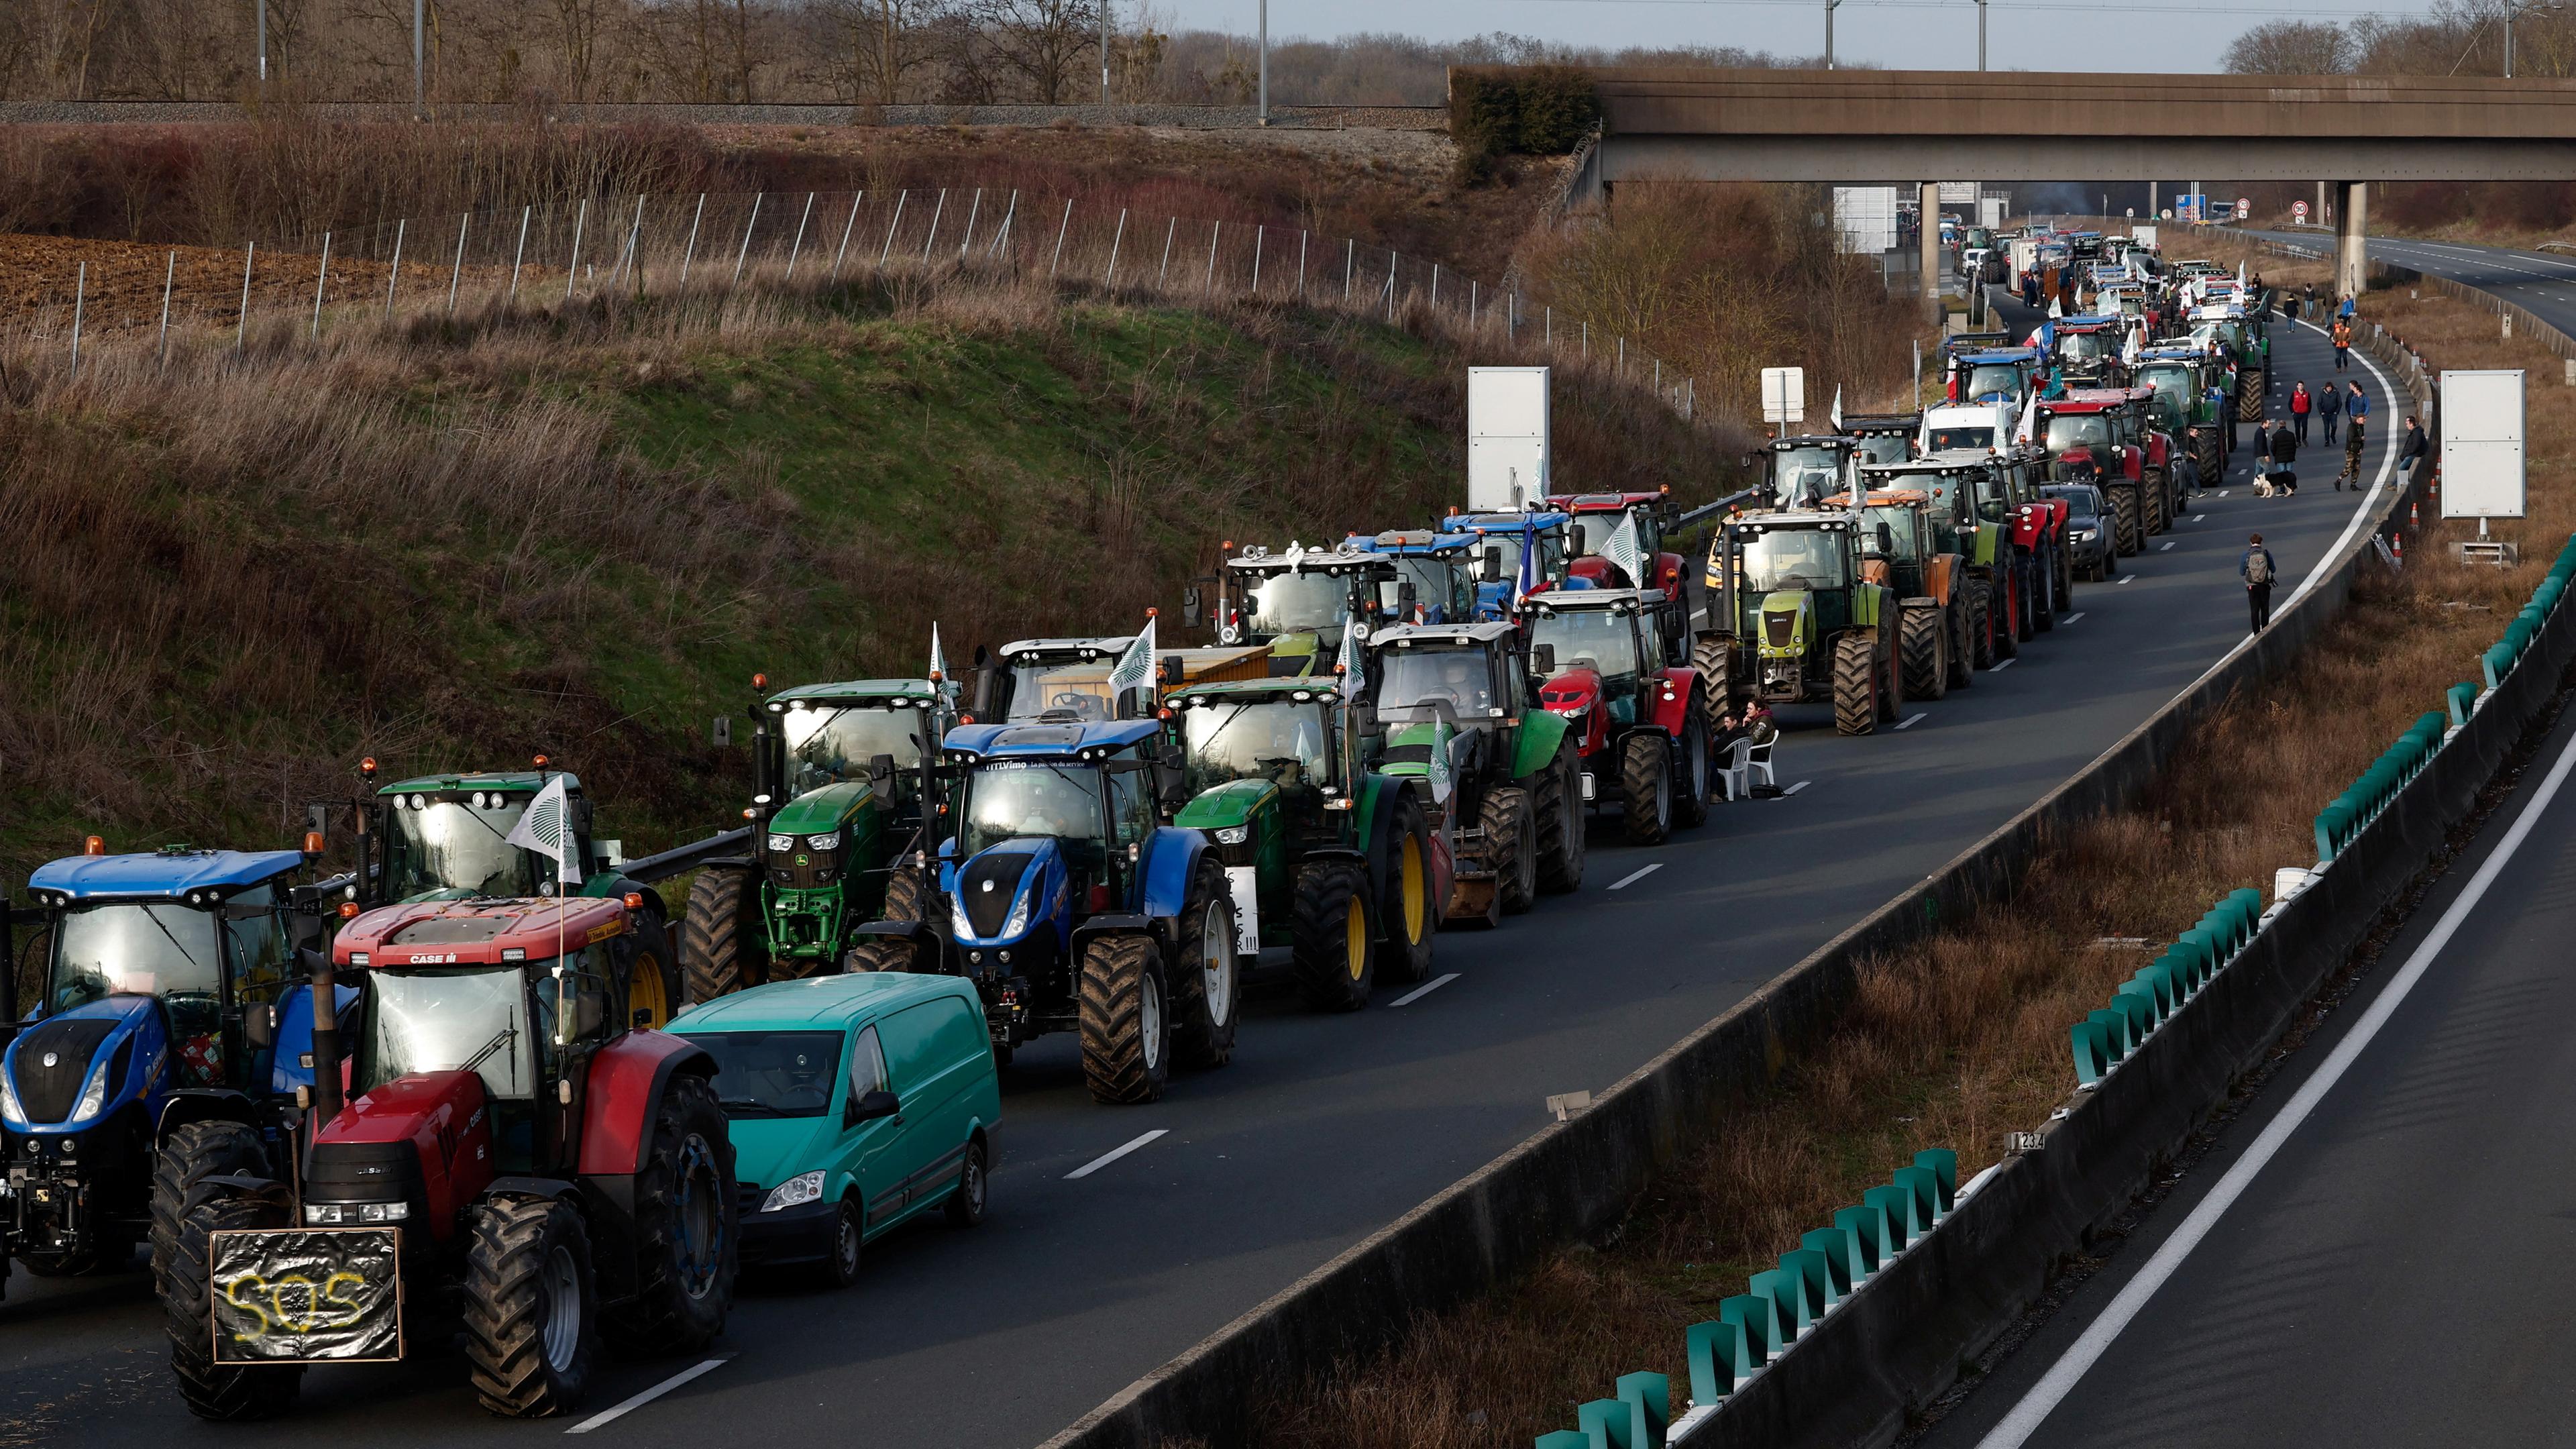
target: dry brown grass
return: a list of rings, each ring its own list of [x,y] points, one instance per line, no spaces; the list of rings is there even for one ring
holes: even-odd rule
[[[2073,1088],[2067,1030],[2152,957],[2095,943],[2113,935],[2168,942],[2229,889],[2269,889],[2274,868],[2314,859],[2312,816],[2456,681],[2477,676],[2476,658],[2526,599],[2576,522],[2568,446],[2576,434],[2576,393],[2543,380],[2530,392],[2532,519],[2497,530],[2523,543],[2525,563],[2505,572],[2453,564],[2444,545],[2470,529],[2428,525],[2409,539],[2403,575],[2365,566],[2348,607],[2277,685],[2223,706],[2137,808],[2090,823],[2042,854],[2016,899],[1862,969],[1856,998],[1827,1036],[1801,1052],[1772,1092],[1735,1104],[1602,1242],[1557,1256],[1516,1287],[1453,1313],[1423,1318],[1402,1347],[1273,1406],[1263,1444],[1347,1449],[1453,1449],[1519,1442],[1573,1423],[1575,1404],[1607,1393],[1616,1374],[1646,1367],[1684,1378],[1683,1326],[1715,1315],[1716,1303],[1924,1147],[1956,1149],[1963,1178],[1997,1159],[2003,1132],[2038,1124]],[[2400,294],[2368,296],[2363,310],[2458,366],[2556,366],[2531,346],[2496,344],[2493,318],[2464,304]]]

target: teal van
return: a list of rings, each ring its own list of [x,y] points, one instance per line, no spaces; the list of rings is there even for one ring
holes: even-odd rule
[[[957,977],[865,972],[772,983],[690,1008],[668,1028],[711,1053],[719,1069],[713,1082],[728,1119],[739,1181],[742,1262],[746,1265],[820,1262],[835,1286],[855,1280],[863,1243],[936,1208],[954,1225],[971,1228],[984,1214],[1000,1106],[997,1074],[981,1005],[971,984]]]

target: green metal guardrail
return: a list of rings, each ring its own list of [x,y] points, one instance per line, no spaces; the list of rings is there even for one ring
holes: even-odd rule
[[[1781,1256],[1777,1268],[1752,1275],[1748,1293],[1722,1300],[1718,1318],[1689,1326],[1685,1342],[1692,1406],[1716,1406],[1814,1326],[1831,1309],[1924,1235],[1956,1205],[1957,1153],[1938,1148],[1917,1153],[1912,1164],[1897,1170],[1888,1185],[1866,1191],[1861,1205],[1836,1212],[1833,1226],[1805,1233],[1801,1247]],[[1639,1371],[1616,1379],[1616,1397],[1578,1405],[1578,1428],[1540,1435],[1534,1449],[1663,1449],[1671,1422],[1669,1380],[1665,1374]]]

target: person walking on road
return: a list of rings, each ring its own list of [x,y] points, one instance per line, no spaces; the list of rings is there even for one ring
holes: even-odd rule
[[[2371,411],[2370,399],[2359,381],[2355,379],[2347,383],[2348,394],[2344,402],[2344,413],[2357,428]]]
[[[2409,414],[2405,419],[2405,430],[2399,451],[2398,466],[2407,471],[2408,481],[2412,481],[2416,472],[2420,470],[2420,461],[2428,454],[2428,441],[2415,416]]]
[[[2317,314],[2316,303],[2316,285],[2312,281],[2304,285],[2302,293],[2302,317],[2312,318]]]
[[[2351,329],[2348,321],[2339,319],[2332,328],[2330,336],[2334,352],[2334,365],[2337,372],[2348,370]]]
[[[2342,392],[2331,384],[2322,389],[2314,401],[2315,410],[2320,419],[2324,444],[2332,445],[2338,440],[2338,424],[2342,407]]]
[[[2274,429],[2269,456],[2273,484],[2284,496],[2295,496],[2297,478],[2293,467],[2297,453],[2297,440],[2291,427],[2284,425]]]
[[[2260,532],[2250,535],[2249,544],[2240,561],[2240,576],[2247,589],[2250,608],[2251,630],[2258,633],[2270,623],[2272,588],[2277,575],[2277,564],[2271,552],[2265,547]]]
[[[2336,487],[2340,492],[2348,479],[2357,491],[2360,486],[2360,474],[2366,427],[2362,417],[2353,417],[2346,428],[2346,453],[2342,472],[2338,476]]]
[[[2295,385],[2290,402],[2291,411],[2298,442],[2303,445],[2309,441],[2309,429],[2314,400],[2308,385],[2302,381]]]

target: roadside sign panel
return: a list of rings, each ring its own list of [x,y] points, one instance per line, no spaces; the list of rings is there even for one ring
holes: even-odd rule
[[[1804,378],[1803,367],[1764,368],[1761,373],[1763,420],[1768,423],[1798,423],[1804,421]]]
[[[2308,202],[2301,200],[2293,203],[2292,211],[2294,220],[2303,222],[2307,219],[2309,212]]]
[[[2445,518],[2525,518],[2525,372],[2519,369],[2442,371],[2440,382],[2440,450],[2442,511]]]
[[[2240,221],[2250,216],[2251,209],[2250,200],[2243,197],[2236,199],[2234,215]]]
[[[1550,371],[1543,367],[1470,367],[1468,403],[1469,451],[1468,507],[1477,512],[1516,512],[1548,492]]]

